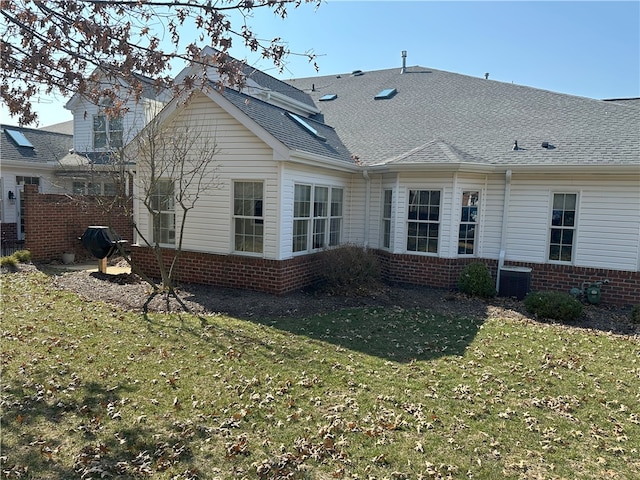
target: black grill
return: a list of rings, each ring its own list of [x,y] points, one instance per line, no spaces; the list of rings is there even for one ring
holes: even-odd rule
[[[103,259],[112,256],[118,249],[118,244],[127,243],[126,240],[122,240],[120,236],[115,232],[110,231],[109,227],[105,226],[89,226],[80,238],[83,245],[92,255],[99,259]]]

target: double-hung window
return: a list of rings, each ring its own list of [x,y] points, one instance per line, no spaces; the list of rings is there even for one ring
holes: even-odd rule
[[[549,256],[549,260],[564,262],[571,262],[573,257],[576,220],[577,194],[563,193],[557,193],[553,195],[553,205],[550,229]]]
[[[236,181],[234,185],[234,250],[241,252],[263,253],[264,229],[263,206],[263,182],[254,182]]]
[[[122,117],[112,117],[110,118],[106,115],[101,114],[93,116],[93,148],[119,148],[123,146],[123,126]]]
[[[409,190],[407,234],[407,251],[431,253],[438,253],[438,245],[440,221],[440,202],[441,192],[436,190]]]
[[[476,235],[478,225],[479,191],[464,191],[462,197],[461,216],[459,228],[458,249],[458,254],[467,255],[472,255],[475,253]]]
[[[152,212],[153,241],[159,244],[167,244],[171,245],[175,244],[175,206],[174,181],[170,179],[158,179],[153,186],[151,192],[150,201]]]
[[[386,189],[384,192],[383,202],[382,225],[382,243],[383,247],[387,249],[391,247],[391,228],[392,222],[391,217],[392,213],[392,209],[393,191],[390,189]]]
[[[340,244],[343,218],[343,189],[334,187],[305,185],[294,185],[294,192],[293,252],[311,251]]]

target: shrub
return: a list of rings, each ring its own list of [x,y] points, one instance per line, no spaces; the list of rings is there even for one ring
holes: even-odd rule
[[[640,324],[640,305],[636,305],[632,308],[631,312],[630,317],[632,323],[636,324]]]
[[[549,291],[543,292],[533,292],[528,294],[524,300],[524,307],[531,313],[539,317],[557,320],[564,322],[568,322],[576,320],[582,314],[583,306],[578,300],[568,293]]]
[[[29,263],[31,260],[31,254],[29,250],[18,250],[20,251],[16,251],[13,255],[19,263]]]
[[[487,266],[482,263],[471,263],[464,268],[458,279],[458,289],[463,293],[474,296],[479,296],[485,298],[494,297],[496,294],[495,284]]]
[[[17,258],[13,255],[9,256],[4,256],[0,258],[0,266],[5,267],[15,267],[18,263],[18,262]]]
[[[363,247],[355,245],[346,245],[335,248],[327,249],[321,253],[320,267],[321,288],[325,293],[345,295],[368,295],[373,290],[379,290],[381,285],[380,280],[381,276],[379,263],[376,255]]]

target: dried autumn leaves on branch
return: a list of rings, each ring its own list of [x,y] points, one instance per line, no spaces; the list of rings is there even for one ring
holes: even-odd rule
[[[2,100],[22,125],[37,122],[37,115],[32,106],[38,95],[60,93],[66,97],[79,92],[96,104],[107,99],[110,106],[116,111],[121,107],[122,89],[129,95],[139,98],[145,88],[172,88],[177,92],[193,85],[194,77],[182,78],[176,84],[169,74],[172,62],[217,65],[216,79],[229,85],[241,85],[240,66],[226,54],[233,45],[241,45],[269,60],[281,70],[287,55],[292,53],[282,39],[261,40],[247,23],[247,19],[255,9],[268,9],[284,20],[290,8],[296,8],[302,3],[321,4],[320,0],[222,0],[205,2],[192,0],[176,1],[148,0],[87,0],[70,2],[66,0],[33,1],[27,0],[0,0],[2,22],[0,28]],[[206,58],[200,54],[205,45],[214,48]],[[314,53],[304,53],[311,62],[314,58]],[[206,69],[202,68],[202,75],[206,77]]]

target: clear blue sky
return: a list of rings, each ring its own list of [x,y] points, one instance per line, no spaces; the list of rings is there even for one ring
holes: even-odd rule
[[[370,70],[401,67],[401,50],[408,51],[407,64],[421,66],[481,77],[488,71],[492,80],[514,83],[574,95],[601,99],[640,97],[640,1],[610,2],[579,1],[563,2],[549,1],[443,2],[421,1],[353,1],[328,0],[316,11],[313,5],[304,5],[291,11],[284,22],[267,11],[257,12],[247,22],[261,38],[282,37],[292,52],[315,51],[320,71],[316,73],[306,59],[295,56],[289,58],[286,70],[281,75],[269,63],[241,47],[239,39],[231,54],[281,79],[350,72],[357,69]],[[40,126],[71,119],[70,113],[62,108],[64,98],[52,103],[42,104]],[[3,109],[2,122],[13,123],[6,115]]]

